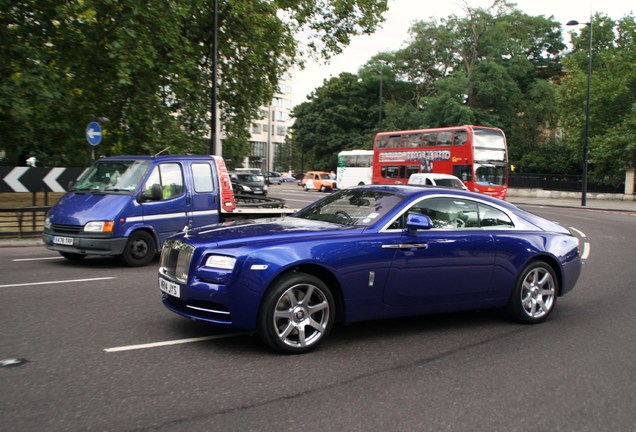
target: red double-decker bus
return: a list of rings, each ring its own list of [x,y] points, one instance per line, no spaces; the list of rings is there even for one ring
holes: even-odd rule
[[[407,183],[411,174],[425,172],[452,174],[461,179],[469,190],[505,199],[507,191],[507,170],[508,160],[505,134],[501,129],[478,126],[458,126],[444,128],[383,132],[377,134],[374,143],[373,174],[372,181],[376,184],[384,184]]]

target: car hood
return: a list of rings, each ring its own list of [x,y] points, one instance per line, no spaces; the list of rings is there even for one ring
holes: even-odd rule
[[[315,221],[291,217],[280,219],[263,219],[239,221],[234,221],[213,225],[189,231],[187,234],[181,233],[177,236],[187,238],[187,242],[196,247],[200,245],[225,247],[247,243],[251,244],[264,241],[271,242],[282,240],[288,241],[295,237],[320,234],[349,232],[353,230],[360,230],[360,228],[341,225],[320,221]]]
[[[90,221],[101,220],[115,220],[121,212],[128,204],[131,200],[131,196],[127,194],[79,193],[70,192],[66,194],[49,210],[48,216],[53,224],[78,225],[82,226]]]

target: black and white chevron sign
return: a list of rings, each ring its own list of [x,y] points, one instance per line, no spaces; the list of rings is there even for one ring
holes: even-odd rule
[[[83,173],[86,168],[66,167],[45,168],[35,167],[0,167],[0,192],[65,192],[70,181],[74,181]]]

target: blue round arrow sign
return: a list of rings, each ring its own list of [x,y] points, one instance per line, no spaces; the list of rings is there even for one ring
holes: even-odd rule
[[[95,146],[101,142],[102,138],[102,130],[100,125],[96,122],[90,122],[86,128],[86,137],[89,144]]]

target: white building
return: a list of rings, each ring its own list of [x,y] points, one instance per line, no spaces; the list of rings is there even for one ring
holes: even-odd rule
[[[280,80],[278,90],[269,106],[261,107],[262,118],[253,121],[250,130],[250,139],[251,151],[248,157],[244,159],[242,164],[238,163],[236,167],[255,168],[260,168],[263,173],[280,170],[287,171],[289,167],[281,166],[281,150],[293,121],[290,115],[292,107],[292,94],[291,77],[287,75]]]

